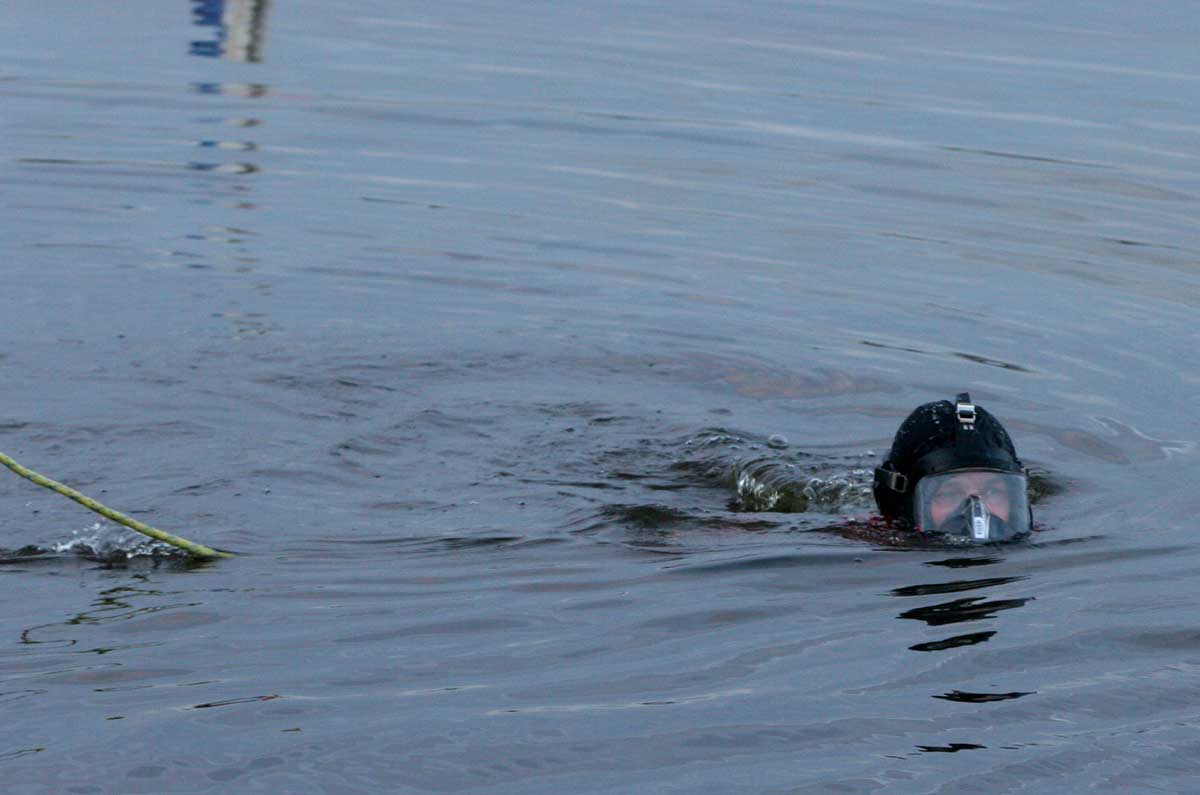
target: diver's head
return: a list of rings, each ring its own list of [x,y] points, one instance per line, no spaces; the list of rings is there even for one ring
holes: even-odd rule
[[[902,424],[882,465],[875,470],[874,495],[881,513],[888,518],[904,521],[921,531],[982,541],[1005,540],[1029,533],[1031,523],[1026,474],[1007,432],[989,412],[972,404],[968,393],[961,393],[955,402],[939,401],[918,406]]]

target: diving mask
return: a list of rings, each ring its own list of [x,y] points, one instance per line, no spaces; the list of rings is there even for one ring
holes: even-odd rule
[[[921,531],[963,538],[979,543],[1009,540],[1030,533],[1031,516],[1028,500],[1028,483],[1024,473],[984,469],[961,469],[923,477],[917,483],[914,494],[914,520]]]

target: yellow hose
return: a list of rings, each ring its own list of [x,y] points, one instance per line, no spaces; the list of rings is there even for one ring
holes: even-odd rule
[[[104,505],[65,485],[26,468],[0,451],[0,463],[22,477],[77,502],[109,519],[157,540],[184,550],[199,558],[235,557],[232,553],[215,550],[150,526]]]

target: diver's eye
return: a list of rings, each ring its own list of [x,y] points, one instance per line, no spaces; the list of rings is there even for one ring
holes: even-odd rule
[[[941,490],[935,495],[934,500],[937,503],[944,506],[955,506],[962,502],[970,496],[965,488],[958,486],[949,486]]]
[[[994,500],[1007,499],[1008,493],[1007,489],[1003,483],[992,483],[986,485],[982,492],[979,496],[986,500]]]

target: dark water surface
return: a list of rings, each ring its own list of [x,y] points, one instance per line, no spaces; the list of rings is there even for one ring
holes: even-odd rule
[[[3,249],[0,451],[146,520],[241,556],[209,566],[141,554],[137,540],[47,492],[0,472],[0,547],[56,549],[0,563],[0,775],[5,793],[842,792],[1191,791],[1200,751],[1200,601],[1197,308],[1200,303],[1200,26],[1191,4],[882,2],[649,4],[297,2],[9,3],[0,17],[0,238]],[[830,526],[870,513],[869,471],[909,408],[965,389],[1001,418],[1044,484],[1033,541],[992,549],[914,549]]]

